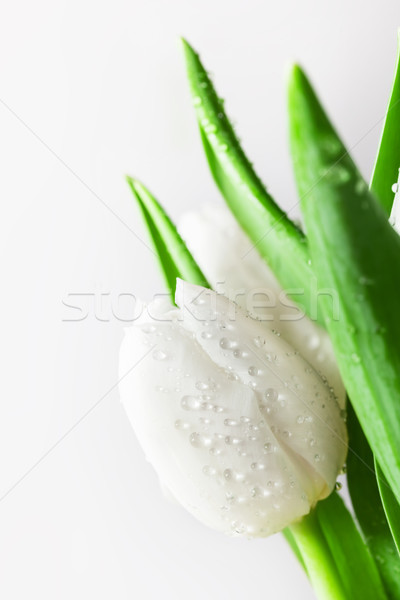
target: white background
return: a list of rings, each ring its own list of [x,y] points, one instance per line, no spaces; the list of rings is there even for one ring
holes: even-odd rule
[[[139,177],[151,188],[175,219],[186,209],[219,200],[205,164],[189,98],[178,37],[183,34],[200,51],[237,126],[244,145],[274,197],[288,210],[297,203],[289,160],[286,130],[285,69],[294,58],[305,66],[365,175],[369,177],[390,87],[396,48],[396,29],[400,19],[397,2],[294,0],[219,0],[7,1],[2,3],[0,25],[0,168],[1,317],[2,365],[0,413],[0,596],[5,599],[185,599],[313,599],[312,591],[280,536],[253,542],[227,538],[208,530],[161,495],[155,474],[147,464],[120,405],[117,388],[118,351],[124,325],[117,317],[129,314],[127,301],[118,306],[118,294],[131,293],[146,298],[163,289],[153,256],[146,247],[147,235],[123,177],[126,172]],[[70,294],[95,294],[81,299],[89,316],[81,322],[65,322],[78,314],[64,304]]]

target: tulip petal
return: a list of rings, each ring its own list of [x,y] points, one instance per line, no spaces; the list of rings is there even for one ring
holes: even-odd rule
[[[121,353],[121,373],[125,373],[138,356],[154,346],[152,353],[121,381],[121,396],[131,422],[149,460],[172,495],[203,523],[227,533],[251,536],[265,536],[280,530],[307,513],[319,498],[325,497],[333,487],[336,475],[346,455],[345,429],[338,405],[322,380],[288,344],[245,314],[225,298],[201,287],[178,282],[176,302],[185,307],[180,309],[150,305],[139,325],[128,329]],[[229,312],[235,317],[228,335],[240,335],[242,353],[236,357],[235,368],[230,368],[231,354],[221,343]],[[278,358],[273,371],[269,369],[264,346],[258,348],[259,340],[269,345]],[[303,388],[296,391],[285,385],[283,373],[298,377]],[[260,369],[257,376],[250,366]],[[312,390],[308,399],[306,389]],[[208,301],[201,296],[205,291]]]
[[[251,242],[225,207],[206,206],[200,211],[187,213],[181,218],[178,228],[193,256],[210,283],[211,287],[231,299],[255,318],[262,321],[272,329],[279,332],[295,349],[299,351],[315,370],[324,376],[335,391],[340,406],[344,409],[346,402],[346,392],[337,365],[329,335],[317,322],[310,319],[286,295],[272,271],[255,250],[248,253]]]

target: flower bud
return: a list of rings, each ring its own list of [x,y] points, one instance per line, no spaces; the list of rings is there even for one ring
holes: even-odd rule
[[[127,330],[121,353],[121,397],[130,420],[148,459],[169,491],[187,510],[204,523],[223,532],[249,536],[266,536],[278,531],[307,514],[312,506],[331,492],[346,456],[347,437],[343,414],[331,387],[290,344],[263,324],[255,320],[222,295],[178,280],[176,298],[177,308],[153,302],[137,325]]]
[[[287,341],[292,344],[315,369],[326,377],[334,388],[340,405],[345,408],[346,394],[328,333],[315,321],[317,314],[313,315],[314,320],[310,319],[286,294],[272,271],[259,254],[257,249],[243,231],[225,206],[209,205],[199,210],[183,214],[179,224],[179,230],[188,247],[212,288],[228,297],[257,319],[262,321],[272,329],[278,330]],[[301,306],[303,289],[292,290],[296,299]],[[317,287],[315,279],[307,284]],[[333,307],[336,297],[333,291],[332,299]],[[315,302],[315,313],[318,306]]]

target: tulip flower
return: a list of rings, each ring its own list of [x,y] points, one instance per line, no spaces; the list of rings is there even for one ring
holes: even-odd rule
[[[278,531],[307,514],[317,501],[329,495],[346,457],[347,439],[343,413],[331,386],[290,343],[263,323],[253,319],[227,298],[210,290],[179,281],[176,294],[177,308],[155,302],[150,305],[138,324],[128,329],[121,353],[121,374],[127,371],[135,359],[154,346],[151,354],[121,382],[121,397],[131,422],[150,462],[156,470],[162,483],[185,508],[205,524],[227,533],[251,536],[266,536]]]
[[[292,68],[289,89],[289,126],[291,149],[305,232],[275,203],[245,154],[211,80],[197,53],[183,40],[189,84],[205,154],[215,182],[235,219],[219,208],[185,216],[178,230],[150,192],[134,178],[127,179],[149,230],[170,294],[170,300],[155,300],[127,332],[121,350],[121,398],[138,439],[165,489],[197,519],[217,530],[232,535],[261,538],[282,530],[320,600],[373,600],[400,599],[399,555],[400,541],[400,407],[398,294],[400,271],[400,239],[388,222],[400,233],[400,182],[391,186],[399,170],[398,133],[400,125],[400,61],[398,57],[393,86],[370,186],[366,184],[300,67]],[[347,454],[349,436],[349,451],[346,471],[352,511],[333,490]],[[348,423],[345,423],[345,388],[349,396]]]

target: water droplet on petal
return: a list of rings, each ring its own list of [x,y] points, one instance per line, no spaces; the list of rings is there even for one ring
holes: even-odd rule
[[[181,400],[181,407],[185,410],[200,410],[202,406],[200,401],[197,397],[193,396],[184,396]]]
[[[185,430],[190,428],[189,422],[188,424],[187,422],[180,420],[176,420],[175,423],[175,427],[178,429]]]
[[[212,338],[213,336],[213,334],[211,332],[207,331],[202,331],[201,336],[202,338],[207,340]]]
[[[231,419],[225,419],[224,421],[224,425],[227,426],[232,426],[234,427],[239,425],[239,422],[237,420]]]
[[[249,375],[252,376],[256,376],[260,374],[260,370],[256,367],[252,366],[250,366],[248,370]]]

